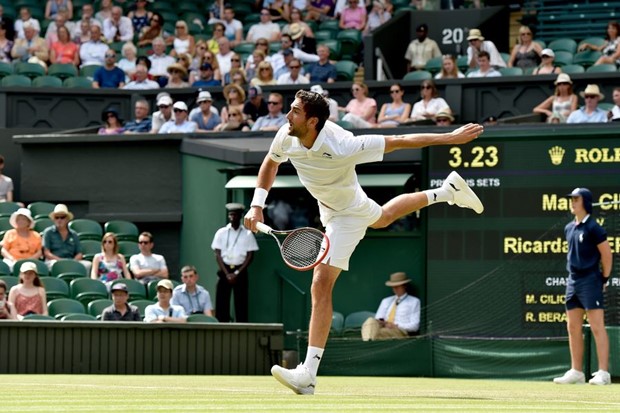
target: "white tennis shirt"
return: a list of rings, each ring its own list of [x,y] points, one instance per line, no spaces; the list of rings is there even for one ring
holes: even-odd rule
[[[289,123],[283,125],[277,133],[271,145],[270,156],[274,162],[280,163],[290,160],[297,171],[300,181],[316,200],[335,211],[339,211],[359,205],[365,201],[368,197],[359,184],[355,170],[355,165],[372,162],[382,161],[385,147],[385,138],[381,135],[365,135],[357,136],[328,120],[318,136],[312,148],[308,149],[303,146],[298,138],[288,135]]]

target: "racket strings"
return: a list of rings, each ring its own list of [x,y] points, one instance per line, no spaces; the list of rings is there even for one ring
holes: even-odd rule
[[[321,248],[324,237],[323,233],[315,229],[309,228],[297,230],[288,235],[282,244],[281,252],[283,257],[290,265],[301,268],[313,265],[321,254]]]

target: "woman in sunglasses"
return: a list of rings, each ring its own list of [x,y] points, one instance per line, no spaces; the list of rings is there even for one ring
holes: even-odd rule
[[[523,69],[534,68],[541,63],[541,58],[542,48],[539,43],[533,41],[533,34],[531,29],[527,26],[522,26],[519,30],[519,41],[514,47],[507,65],[509,67],[519,67]]]
[[[566,123],[568,116],[577,109],[578,103],[578,97],[573,91],[572,81],[569,75],[563,73],[559,75],[554,83],[556,87],[554,94],[545,100],[533,109],[533,113],[540,113],[546,115],[548,123]]]
[[[253,86],[276,85],[278,80],[274,78],[274,73],[272,65],[266,61],[262,61],[257,67],[256,76],[250,80],[250,85]]]
[[[354,82],[351,89],[353,97],[344,108],[339,108],[340,111],[344,111],[347,113],[343,116],[342,120],[349,122],[356,128],[370,128],[376,126],[376,119],[377,105],[376,100],[367,96],[369,91],[367,85],[361,82]]]
[[[114,233],[109,232],[103,235],[101,243],[102,251],[94,256],[91,269],[91,279],[99,280],[108,284],[117,279],[124,278],[128,279],[131,278],[124,256],[119,253],[119,249],[117,237]]]
[[[421,99],[413,105],[411,116],[411,120],[415,121],[430,120],[434,119],[434,118],[438,112],[445,108],[449,108],[448,104],[444,99],[440,97],[434,81],[430,80],[424,80],[421,85],[420,95],[421,93]]]
[[[123,131],[123,126],[117,110],[112,108],[108,108],[103,112],[102,116],[105,126],[98,130],[98,134],[103,135],[108,135],[121,134]]]
[[[378,117],[378,127],[394,127],[408,120],[411,110],[411,105],[403,101],[404,90],[400,84],[396,83],[390,87],[390,95],[392,102],[383,104]]]

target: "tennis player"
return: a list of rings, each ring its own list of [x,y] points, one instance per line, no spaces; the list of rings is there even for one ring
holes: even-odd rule
[[[584,347],[582,332],[584,313],[586,313],[596,345],[599,369],[588,382],[594,385],[607,385],[612,383],[608,369],[609,341],[604,322],[604,289],[609,279],[612,268],[612,255],[606,232],[591,215],[592,211],[592,193],[586,188],[576,188],[568,195],[571,199],[571,213],[576,217],[565,228],[565,235],[568,243],[567,264],[568,275],[565,303],[571,360],[571,368],[562,376],[553,379],[556,384],[566,384],[585,383],[585,377],[582,371]]]
[[[324,260],[314,270],[311,289],[312,307],[309,330],[309,344],[305,361],[294,369],[285,369],[276,365],[270,370],[275,378],[298,394],[314,394],[317,372],[331,326],[332,314],[332,290],[341,271],[348,270],[349,259],[357,245],[364,236],[367,228],[383,228],[400,218],[429,205],[444,202],[472,209],[479,214],[483,212],[483,205],[464,180],[455,172],[451,173],[440,188],[420,192],[399,195],[381,206],[369,198],[359,184],[355,170],[357,164],[381,161],[384,154],[401,149],[420,148],[432,145],[450,145],[467,143],[478,137],[483,131],[482,125],[468,124],[449,133],[437,134],[413,134],[394,136],[370,135],[356,136],[329,120],[329,103],[318,93],[300,90],[296,94],[287,117],[288,122],[279,129],[261,166],[251,207],[245,217],[245,227],[256,232],[256,222],[263,222],[263,208],[281,163],[290,160],[297,171],[300,181],[318,202],[320,217],[332,245]]]

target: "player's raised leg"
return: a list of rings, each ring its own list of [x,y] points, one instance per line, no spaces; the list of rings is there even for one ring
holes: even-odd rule
[[[305,361],[294,369],[286,369],[277,365],[273,366],[271,370],[272,375],[283,384],[298,394],[314,394],[316,383],[316,378],[319,366],[331,327],[333,309],[332,300],[332,293],[334,285],[342,269],[326,264],[319,264],[314,271],[311,289],[312,307],[309,329],[309,345]]]
[[[441,187],[414,193],[402,194],[392,199],[382,206],[383,213],[381,217],[378,221],[371,225],[372,228],[382,228],[387,226],[398,219],[435,203],[446,202],[452,205],[454,204],[460,207],[472,209],[479,214],[483,213],[484,208],[482,203],[466,182],[457,172],[453,171],[446,179]]]

